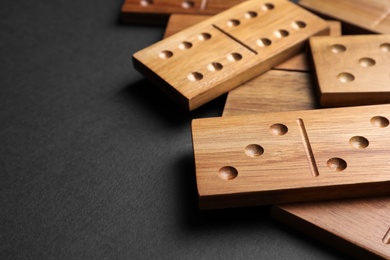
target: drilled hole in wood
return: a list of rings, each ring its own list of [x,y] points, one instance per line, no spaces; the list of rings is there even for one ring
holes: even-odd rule
[[[173,55],[173,53],[172,52],[168,50],[165,50],[159,53],[159,57],[162,59],[167,59],[172,57]]]
[[[183,50],[188,49],[192,47],[192,43],[188,42],[183,42],[179,44],[179,49]]]
[[[280,123],[276,124],[273,124],[270,128],[270,132],[275,135],[285,135],[288,131],[288,129],[286,125],[282,124],[278,124]]]
[[[264,3],[266,4],[262,5],[261,9],[265,11],[273,10],[275,8],[274,4],[270,3]]]
[[[341,171],[345,170],[347,168],[347,164],[346,161],[340,158],[335,157],[328,160],[327,163],[328,168],[334,171],[340,172]]]
[[[341,53],[346,51],[346,47],[343,45],[339,44],[335,44],[331,46],[331,51],[334,53]]]
[[[199,40],[204,40],[202,41],[207,40],[211,39],[211,34],[207,33],[201,33],[198,37]]]
[[[363,149],[367,147],[368,147],[369,143],[368,139],[362,136],[355,136],[351,138],[350,138],[349,142],[352,147],[359,149]]]
[[[382,128],[387,127],[389,125],[389,121],[386,117],[380,116],[374,116],[376,117],[372,117],[370,121],[372,125],[377,127]]]
[[[306,27],[306,23],[302,21],[296,21],[292,23],[292,27],[297,30],[298,30],[302,29]]]
[[[374,59],[366,57],[362,58],[359,61],[360,65],[363,67],[370,67],[375,65],[376,63]]]
[[[152,5],[153,4],[153,0],[141,0],[140,3],[140,5],[145,6]]]
[[[230,53],[232,54],[228,54],[227,58],[229,59],[227,60],[234,61],[238,61],[242,59],[242,55],[238,53]]]
[[[203,75],[201,73],[197,72],[193,72],[189,74],[188,74],[187,78],[191,81],[199,81],[203,79]]]
[[[390,52],[390,43],[384,43],[380,45],[381,50],[385,52]]]
[[[183,1],[182,3],[182,7],[186,9],[194,7],[195,3],[192,1]]]
[[[209,71],[217,71],[222,70],[223,67],[222,64],[221,64],[217,62],[213,62],[209,64],[208,63],[207,67]]]
[[[232,19],[228,21],[227,24],[229,27],[234,27],[240,25],[240,21],[235,19]]]
[[[246,146],[245,150],[245,154],[250,157],[256,157],[261,156],[264,152],[264,148],[257,144],[251,144],[247,146]]]
[[[257,44],[262,47],[264,47],[268,46],[272,44],[272,41],[267,38],[262,38],[258,40],[257,39]]]
[[[274,32],[275,36],[279,38],[283,38],[288,36],[289,34],[290,33],[286,30],[281,29],[283,30],[278,30]]]
[[[249,12],[245,13],[244,17],[247,19],[251,19],[257,17],[257,13],[253,11],[247,11]]]
[[[220,169],[219,168],[218,174],[219,178],[221,178],[223,180],[231,180],[237,177],[238,176],[238,172],[237,169],[231,166],[225,166]]]
[[[337,77],[338,78],[340,82],[345,83],[351,82],[354,81],[355,77],[353,74],[346,72],[342,72],[344,73],[340,73]]]

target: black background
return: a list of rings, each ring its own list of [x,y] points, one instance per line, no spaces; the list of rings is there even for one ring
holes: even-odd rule
[[[269,218],[269,207],[259,207],[205,211],[198,211],[190,126],[192,118],[221,116],[226,96],[224,96],[190,113],[182,111],[133,69],[131,59],[133,53],[161,39],[164,27],[124,25],[119,22],[121,1],[95,0],[37,0],[1,0],[0,9],[0,200],[0,259],[239,259],[337,259],[345,256]]]

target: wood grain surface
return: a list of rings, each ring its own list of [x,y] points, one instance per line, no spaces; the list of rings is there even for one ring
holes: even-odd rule
[[[231,90],[228,94],[223,112],[223,116],[228,116],[243,115],[259,113],[313,109],[318,107],[314,92],[312,75],[308,73],[277,70],[270,70],[262,75],[251,80],[237,88]]]
[[[319,202],[294,204],[274,206],[271,212],[272,216],[282,222],[302,232],[312,236],[345,252],[359,259],[366,259],[375,257],[389,259],[390,257],[390,220],[389,216],[390,212],[390,197],[379,197],[373,198]]]
[[[316,74],[321,106],[326,107],[361,105],[381,104],[390,102],[390,35],[353,35],[355,36],[327,37],[312,37],[310,40],[310,47]]]
[[[308,9],[314,12],[324,15],[325,17],[341,21],[347,25],[351,25],[354,27],[363,29],[366,32],[389,34],[390,32],[390,0],[372,0],[368,1],[364,0],[300,0],[299,4]],[[356,30],[343,32],[344,33],[352,33]]]
[[[169,94],[180,104],[188,110],[192,110],[223,94],[270,69],[301,51],[308,38],[314,35],[325,34],[330,30],[326,22],[290,2],[282,0],[265,1],[261,0],[246,1],[235,7],[210,18],[142,50],[133,55],[134,67]]]

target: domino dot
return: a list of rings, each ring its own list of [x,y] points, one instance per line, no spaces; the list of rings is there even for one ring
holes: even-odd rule
[[[369,146],[369,142],[365,137],[361,136],[353,136],[355,137],[350,138],[349,142],[352,147],[359,149],[363,149]]]
[[[277,123],[279,124],[273,124],[270,128],[270,132],[274,135],[279,135],[277,136],[285,135],[288,131],[288,127],[283,124],[281,124]]]
[[[228,54],[227,58],[229,58],[227,59],[231,61],[235,62],[233,61],[238,61],[242,59],[242,55],[238,53],[230,53],[232,54]]]
[[[141,0],[140,3],[140,5],[145,6],[152,5],[153,4],[153,0]]]
[[[339,44],[335,44],[331,46],[331,51],[334,53],[341,53],[346,51],[346,47],[343,45]]]
[[[198,39],[203,41],[211,39],[211,34],[207,33],[201,33],[198,37]]]
[[[262,47],[265,47],[271,45],[272,41],[267,38],[262,38],[258,40],[257,39],[257,44]]]
[[[194,5],[195,5],[193,1],[183,1],[182,6],[183,8],[188,9],[194,7]]]
[[[208,63],[207,67],[209,71],[217,71],[222,70],[223,67],[222,64],[215,62],[213,62],[209,64]]]
[[[245,13],[244,17],[247,19],[251,19],[257,17],[257,13],[253,11],[247,11],[249,12]]]
[[[290,33],[286,30],[278,30],[274,32],[275,36],[278,38],[283,38],[288,36],[289,34]]]
[[[221,168],[220,168],[218,172],[218,176],[223,180],[231,180],[237,177],[238,176],[238,172],[237,169],[231,166],[225,166]]]
[[[228,21],[227,24],[229,27],[234,27],[240,25],[240,21],[235,19],[232,19]]]
[[[306,23],[302,21],[296,21],[292,23],[292,27],[297,30],[298,30],[302,29],[306,27]]]
[[[275,7],[274,5],[270,3],[265,3],[267,4],[262,5],[261,9],[265,11],[273,10]]]
[[[354,81],[355,77],[353,74],[346,72],[342,72],[344,73],[340,73],[337,77],[338,78],[340,82],[345,83],[351,82]]]
[[[380,47],[382,51],[386,52],[390,52],[390,43],[383,43],[385,44],[381,44]]]
[[[165,50],[159,53],[159,57],[162,59],[167,59],[172,57],[173,55],[173,53],[171,51]]]
[[[384,128],[388,126],[389,126],[389,121],[386,117],[380,116],[374,116],[376,117],[372,117],[370,121],[372,125],[380,128]]]
[[[359,61],[360,65],[363,67],[370,67],[375,65],[376,63],[374,59],[366,57],[362,58]]]
[[[187,49],[190,49],[192,47],[192,43],[188,42],[183,42],[179,44],[179,49],[183,50]]]
[[[264,148],[257,144],[251,144],[247,146],[246,146],[245,150],[245,154],[250,157],[256,157],[261,156],[264,152]]]
[[[347,164],[346,161],[340,158],[335,157],[328,160],[327,163],[328,168],[334,171],[339,172],[345,170],[347,168]]]
[[[188,74],[187,78],[191,81],[195,82],[198,81],[202,80],[203,79],[203,75],[201,73],[197,72],[193,72],[189,74]]]

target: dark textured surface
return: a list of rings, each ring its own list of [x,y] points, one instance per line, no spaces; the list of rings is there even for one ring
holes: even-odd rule
[[[0,259],[264,259],[286,258],[293,259],[335,259],[343,256],[316,242],[270,219],[268,207],[245,208],[202,212],[197,209],[195,178],[191,140],[190,123],[192,118],[220,116],[224,102],[223,97],[191,113],[181,111],[131,67],[131,54],[162,38],[163,28],[120,25],[119,20],[120,1],[88,0],[17,1],[3,0],[0,4],[0,181]]]

